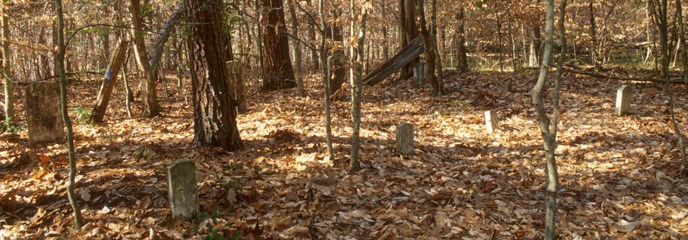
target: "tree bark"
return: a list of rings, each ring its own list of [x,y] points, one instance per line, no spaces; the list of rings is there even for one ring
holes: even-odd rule
[[[468,72],[469,68],[468,69],[467,52],[465,34],[465,21],[464,8],[462,7],[456,12],[455,18],[458,22],[456,31],[457,57],[457,70],[462,73]]]
[[[321,65],[322,79],[324,87],[325,113],[326,123],[326,143],[328,155],[328,159],[331,161],[334,160],[333,146],[332,141],[332,126],[330,91],[330,72],[332,64],[332,58],[327,58],[326,55],[325,43],[325,39],[324,35],[327,30],[327,25],[325,20],[324,9],[324,0],[319,0],[318,4],[319,18],[321,28],[320,29],[321,33],[320,44],[319,48],[320,50],[319,56]]]
[[[598,57],[598,47],[596,23],[595,19],[594,8],[594,0],[590,0],[589,5],[589,16],[590,24],[591,44],[590,53],[591,61],[593,65],[598,66],[599,64]]]
[[[351,36],[355,37],[356,45],[351,45],[350,50],[350,75],[352,102],[351,113],[353,125],[353,131],[351,141],[352,143],[349,167],[351,171],[356,171],[360,169],[360,162],[359,158],[360,148],[360,136],[361,114],[362,75],[362,66],[364,59],[364,53],[366,26],[367,6],[370,0],[366,0],[364,4],[361,8],[360,19],[358,33],[356,33],[355,20],[351,20],[350,32]],[[350,0],[350,13],[352,17],[355,13],[355,0]]]
[[[4,0],[0,4],[0,23],[2,26],[1,35],[0,35],[2,43],[1,44],[2,48],[1,61],[1,77],[3,80],[4,88],[4,124],[6,128],[12,127],[15,115],[14,104],[14,97],[13,84],[10,79],[11,74],[10,51],[9,45],[10,41],[9,20],[6,14],[6,5]]]
[[[282,0],[260,0],[261,4],[262,12],[261,22],[263,26],[262,37],[262,41],[263,45],[262,49],[263,79],[262,90],[267,91],[297,87],[297,85],[289,54],[289,45],[285,23],[284,13]]]
[[[65,125],[67,133],[67,147],[69,166],[69,171],[67,185],[67,193],[69,201],[73,211],[74,222],[74,226],[77,230],[83,225],[83,221],[78,201],[74,192],[76,171],[76,160],[74,148],[74,137],[71,120],[68,114],[66,80],[64,62],[65,51],[64,32],[62,1],[60,0],[55,0],[55,7],[56,15],[58,51],[56,57],[57,58],[56,67],[58,72],[60,85],[60,102],[63,121]]]
[[[194,116],[194,138],[193,143],[198,146],[211,146],[220,147],[226,150],[235,150],[242,147],[242,143],[237,126],[235,109],[228,83],[228,73],[225,62],[226,57],[224,49],[225,45],[221,27],[222,22],[221,13],[223,7],[222,0],[185,0],[185,10],[188,19],[194,23],[190,28],[192,35],[189,40],[189,54],[193,94]]]
[[[333,45],[328,46],[327,52],[332,52],[331,59],[332,63],[330,67],[330,84],[329,93],[331,97],[340,90],[342,86],[346,81],[347,67],[346,69],[347,61],[346,56],[343,48],[338,48],[333,50]],[[327,30],[325,34],[326,38],[331,39],[332,42],[344,45],[344,39],[341,26],[337,26],[336,24],[331,24],[327,26]],[[332,18],[336,19],[340,17],[340,13],[336,10],[331,10]]]
[[[425,45],[424,50],[425,59],[428,67],[428,79],[433,89],[433,96],[438,96],[442,95],[442,87],[439,83],[436,76],[436,70],[435,68],[436,64],[435,59],[436,57],[433,45],[431,36],[427,26],[425,15],[424,4],[424,0],[418,0],[418,9],[420,16],[420,22],[421,36],[423,40],[423,44]]]
[[[109,103],[110,97],[117,80],[121,67],[125,60],[127,55],[127,50],[129,46],[129,41],[123,39],[120,43],[112,58],[108,67],[106,71],[106,75],[101,85],[94,108],[91,115],[91,119],[90,119],[92,123],[102,123],[104,117]]]
[[[134,48],[137,61],[142,69],[145,81],[145,95],[144,100],[146,107],[144,112],[144,116],[149,117],[154,117],[160,115],[161,108],[158,102],[156,89],[157,71],[153,71],[149,61],[144,38],[144,33],[142,30],[142,16],[140,16],[140,0],[131,0],[130,10],[132,17],[131,26],[132,24],[131,34],[133,37]]]
[[[402,40],[401,49],[414,39],[419,36],[419,32],[416,23],[416,12],[417,0],[400,0],[400,23],[402,30],[400,34],[402,36]],[[411,63],[407,64],[402,70],[401,75],[402,78],[411,75],[413,72],[413,68],[421,59],[414,59]]]
[[[546,196],[546,200],[545,229],[544,233],[545,239],[550,240],[556,239],[556,223],[557,193],[559,186],[559,182],[557,166],[555,156],[555,152],[557,145],[557,135],[560,110],[560,85],[566,49],[565,28],[566,0],[562,1],[560,6],[559,25],[559,32],[562,49],[557,66],[557,75],[555,81],[555,86],[552,103],[553,105],[553,115],[551,121],[546,112],[543,94],[546,82],[546,77],[550,64],[550,59],[552,55],[554,22],[554,0],[546,0],[546,9],[545,43],[540,72],[536,85],[532,88],[532,98],[539,122],[546,158],[546,175],[547,179]]]
[[[297,17],[294,4],[294,0],[288,0],[288,10],[290,15],[291,35],[297,39],[292,39],[292,46],[294,61],[294,68],[297,86],[298,95],[302,97],[306,95],[305,90],[303,79],[302,70],[301,47],[300,48],[298,25]]]

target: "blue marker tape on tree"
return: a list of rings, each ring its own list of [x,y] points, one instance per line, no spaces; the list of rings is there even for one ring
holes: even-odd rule
[[[108,82],[110,81],[111,77],[111,73],[109,67],[108,67],[106,71],[106,77],[105,81]]]

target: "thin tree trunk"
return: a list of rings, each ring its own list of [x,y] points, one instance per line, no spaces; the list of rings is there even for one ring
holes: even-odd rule
[[[332,119],[331,114],[330,85],[330,68],[332,65],[332,58],[327,58],[326,55],[325,43],[325,39],[324,35],[327,30],[327,24],[325,20],[324,9],[324,0],[318,0],[318,8],[320,25],[320,29],[321,36],[319,46],[320,51],[319,55],[321,67],[320,68],[322,72],[322,79],[324,87],[325,110],[326,126],[326,141],[328,157],[329,161],[333,161],[334,157],[332,141],[332,130],[331,123]]]
[[[288,10],[290,15],[291,35],[297,39],[292,39],[292,45],[294,61],[294,69],[297,86],[298,95],[303,97],[306,95],[305,90],[303,79],[302,69],[301,48],[299,40],[298,41],[299,36],[297,16],[295,11],[294,0],[288,0]]]
[[[562,1],[560,6],[559,25],[559,32],[562,48],[557,66],[557,74],[555,82],[555,87],[553,99],[553,115],[551,123],[546,111],[543,93],[546,82],[546,77],[550,64],[550,59],[552,54],[553,42],[554,16],[554,0],[547,0],[546,11],[545,42],[545,47],[539,74],[538,80],[532,91],[532,98],[540,124],[540,128],[546,157],[546,173],[547,177],[546,198],[545,230],[544,233],[545,239],[550,240],[556,239],[556,204],[557,192],[559,185],[558,174],[555,156],[555,152],[557,145],[557,136],[560,107],[560,86],[562,70],[566,50],[565,29],[566,0]]]
[[[597,33],[596,24],[594,10],[594,0],[590,0],[588,7],[589,7],[589,15],[591,40],[592,40],[590,51],[591,61],[593,65],[598,66],[599,64],[597,53],[597,49],[598,45],[597,40],[597,36],[596,31]]]
[[[161,108],[158,102],[156,87],[157,71],[153,71],[149,61],[144,38],[144,33],[142,30],[142,16],[140,16],[140,0],[131,0],[130,11],[132,16],[131,24],[132,26],[131,33],[133,37],[135,55],[140,66],[142,68],[145,81],[145,95],[144,100],[146,107],[144,113],[145,117],[154,117],[160,115]]]
[[[428,67],[427,76],[430,83],[433,88],[433,96],[438,96],[442,95],[442,90],[437,80],[436,74],[435,63],[435,54],[433,45],[431,37],[427,26],[424,7],[424,0],[418,0],[418,7],[420,23],[421,35],[424,45],[424,53],[426,62]]]
[[[359,160],[360,144],[361,107],[362,81],[362,66],[364,55],[365,36],[366,28],[367,6],[370,0],[366,0],[362,8],[360,16],[360,25],[357,34],[355,20],[351,21],[350,31],[351,37],[356,36],[356,46],[352,45],[350,48],[350,74],[352,101],[351,114],[353,125],[352,142],[350,164],[350,170],[355,171],[361,169]],[[355,15],[354,9],[356,5],[354,0],[350,0],[350,12],[351,16]]]
[[[69,171],[67,185],[66,187],[69,201],[73,211],[75,229],[79,229],[83,225],[83,221],[79,204],[74,191],[75,183],[74,184],[77,169],[76,168],[76,160],[74,148],[74,138],[71,120],[68,114],[66,80],[64,64],[65,45],[64,40],[64,30],[62,4],[62,0],[55,0],[55,6],[56,14],[58,47],[57,60],[57,70],[59,75],[60,89],[60,102],[63,121],[65,125],[67,133],[67,147],[69,166]]]
[[[1,65],[2,71],[0,76],[3,80],[4,88],[4,112],[5,116],[4,123],[6,128],[12,127],[13,123],[15,114],[14,105],[14,97],[13,84],[10,79],[11,74],[10,51],[9,46],[10,40],[9,24],[8,19],[6,13],[6,5],[4,0],[0,4],[0,23],[2,26],[1,35],[0,35],[2,43],[2,56]]]
[[[457,35],[457,42],[456,40],[457,48],[457,62],[458,60],[457,70],[462,73],[468,72],[467,50],[466,46],[465,29],[465,17],[464,8],[460,7],[455,16],[455,19],[458,21],[456,33]]]
[[[439,95],[444,95],[444,79],[445,79],[443,71],[442,55],[440,54],[439,49],[437,35],[437,0],[432,0],[432,7],[431,26],[430,30],[432,39],[432,50],[434,51],[435,59],[435,69],[437,74],[437,78],[438,90]]]

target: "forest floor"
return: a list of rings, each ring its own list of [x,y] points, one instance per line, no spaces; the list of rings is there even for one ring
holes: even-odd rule
[[[239,116],[238,121],[245,149],[235,152],[189,146],[194,133],[188,81],[179,93],[176,87],[161,85],[159,91],[165,112],[162,117],[128,119],[125,111],[122,90],[118,85],[104,125],[89,125],[76,120],[75,127],[78,164],[77,191],[87,226],[75,231],[65,189],[65,144],[28,146],[26,129],[0,135],[0,238],[37,239],[148,239],[151,234],[157,239],[201,238],[222,234],[244,238],[291,239],[534,239],[542,238],[545,188],[543,147],[529,93],[536,73],[521,75],[513,81],[514,92],[507,91],[506,84],[511,74],[474,73],[462,75],[450,75],[446,81],[447,96],[431,98],[429,87],[412,87],[409,80],[388,81],[364,90],[362,122],[362,171],[348,172],[349,137],[351,133],[348,101],[336,101],[333,107],[336,160],[326,159],[323,105],[320,81],[313,77],[306,79],[308,97],[295,97],[296,89],[257,94],[251,86],[248,113]],[[671,125],[663,85],[654,83],[635,83],[631,114],[621,117],[614,116],[615,94],[620,82],[567,74],[563,86],[560,143],[557,153],[562,189],[559,193],[558,233],[562,239],[675,239],[688,237],[688,179],[679,176],[680,159]],[[196,161],[202,218],[190,223],[170,219],[165,166],[181,158]],[[91,80],[71,84],[70,105],[91,109],[100,82]],[[395,153],[395,126],[401,122],[413,123],[415,132],[415,153],[405,157]],[[675,85],[676,113],[684,134],[688,132],[688,104],[685,86]],[[500,117],[499,130],[493,134],[486,133],[483,116],[485,110],[495,110]],[[71,117],[76,118],[84,111],[74,111]],[[23,116],[23,103],[19,100],[19,109]]]

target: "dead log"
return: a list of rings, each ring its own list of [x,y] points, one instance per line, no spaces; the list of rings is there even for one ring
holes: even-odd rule
[[[91,117],[91,123],[101,123],[105,114],[110,98],[113,89],[117,80],[119,71],[125,59],[128,47],[129,41],[127,40],[122,40],[117,48],[115,52],[106,71],[106,74],[98,94],[97,100],[93,109]]]
[[[563,69],[565,72],[577,74],[585,75],[598,78],[612,79],[616,80],[629,81],[640,81],[660,83],[664,83],[667,81],[664,79],[658,79],[651,76],[627,77],[610,75],[600,74],[602,73],[589,72],[577,69],[567,67]],[[670,80],[669,83],[674,84],[687,84],[684,80]]]
[[[395,55],[376,69],[366,76],[363,81],[366,86],[373,86],[379,83],[388,77],[392,74],[398,71],[403,67],[410,63],[414,60],[418,58],[424,49],[421,38],[417,37],[413,40],[403,48]]]

